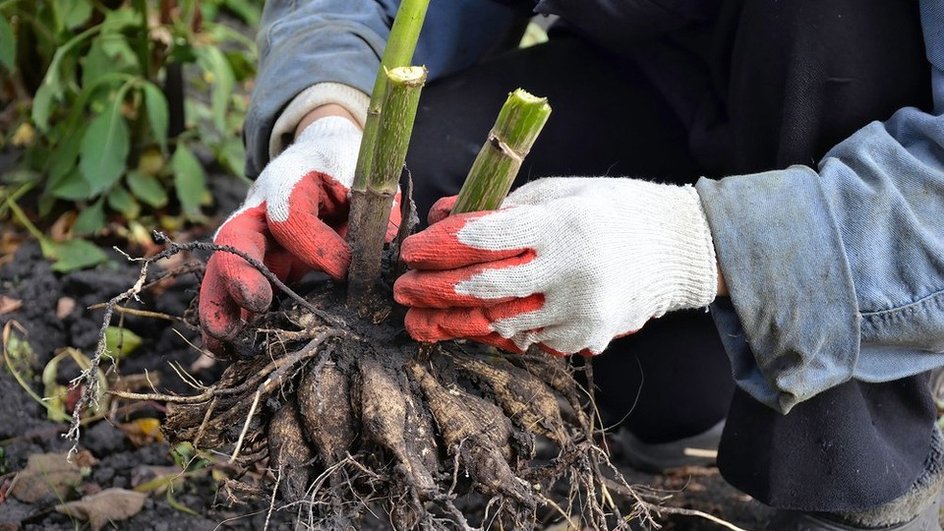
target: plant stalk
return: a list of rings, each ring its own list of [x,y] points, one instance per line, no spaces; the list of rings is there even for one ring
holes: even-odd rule
[[[463,185],[453,209],[452,214],[497,209],[510,190],[525,157],[529,152],[551,113],[551,109],[546,98],[537,97],[519,88],[509,95],[499,114],[493,127],[475,160]]]
[[[425,17],[429,0],[402,0],[389,35],[381,60],[381,63],[372,92],[359,153],[352,190],[359,190],[363,191],[367,189],[367,181],[372,174],[373,159],[376,152],[375,145],[377,141],[379,121],[383,108],[387,86],[387,79],[384,73],[393,68],[410,65]]]
[[[427,71],[425,67],[398,67],[382,72],[386,82],[385,98],[378,125],[378,135],[374,148],[372,172],[368,177],[365,190],[352,189],[351,210],[349,218],[349,232],[352,249],[352,261],[349,271],[348,303],[362,306],[369,301],[373,286],[380,276],[381,258],[391,206],[403,168],[422,87],[426,81]]]

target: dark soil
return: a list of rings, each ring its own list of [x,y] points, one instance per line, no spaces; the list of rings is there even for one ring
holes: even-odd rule
[[[24,468],[29,455],[68,451],[72,443],[62,437],[69,426],[47,420],[45,409],[28,396],[5,367],[0,375],[0,529],[88,529],[88,525],[53,511],[54,505],[111,487],[132,488],[152,479],[167,467],[176,467],[167,442],[135,443],[115,424],[152,416],[163,419],[165,410],[161,404],[144,405],[83,428],[79,449],[89,451],[96,461],[87,477],[61,501],[50,495],[30,505],[3,495],[14,473]],[[52,272],[36,244],[26,243],[0,269],[0,294],[24,301],[20,309],[0,315],[0,327],[13,319],[28,332],[28,341],[38,356],[33,364],[32,390],[43,394],[39,376],[46,364],[61,347],[72,346],[89,355],[94,352],[104,311],[87,309],[125,291],[136,280],[139,267],[115,253],[113,261],[94,270],[62,275]],[[263,529],[270,501],[263,496],[252,503],[230,506],[219,492],[217,481],[208,474],[196,474],[179,483],[173,493],[174,505],[165,494],[150,494],[142,511],[130,519],[109,524],[108,528],[200,531],[214,529]],[[650,485],[674,493],[667,505],[706,511],[747,529],[763,529],[771,511],[727,485],[714,468],[692,468],[661,476],[642,473],[623,466],[622,470],[630,484]],[[199,344],[199,334],[183,323],[128,316],[122,324],[145,339],[141,347],[119,365],[102,367],[125,377],[147,371],[159,392],[193,394],[169,366],[173,361],[188,369],[201,355],[182,338]],[[194,275],[184,275],[165,286],[159,296],[144,294],[141,308],[176,316],[186,313],[199,285]],[[699,518],[675,515],[661,519],[665,529],[722,529],[718,525]],[[275,529],[292,529],[296,512],[289,510],[273,513],[268,527]],[[219,207],[224,212],[234,207],[242,191],[228,185],[215,196],[230,204]],[[218,379],[223,367],[218,365],[192,372],[202,382],[211,383]],[[73,298],[76,304],[67,315],[56,316],[62,298]],[[363,522],[362,528],[387,529],[387,521]],[[63,384],[76,373],[64,370],[59,373]]]

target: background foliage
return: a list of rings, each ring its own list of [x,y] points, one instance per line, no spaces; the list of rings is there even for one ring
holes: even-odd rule
[[[4,200],[0,205],[0,219],[14,217],[41,241],[45,255],[56,260],[59,271],[85,267],[104,260],[104,253],[80,238],[110,233],[132,239],[148,237],[146,227],[160,226],[172,230],[185,222],[203,222],[201,208],[210,202],[204,168],[207,164],[238,177],[243,175],[243,147],[240,135],[257,53],[252,36],[260,15],[262,0],[0,0],[0,102],[5,110],[0,113],[0,147],[15,160],[0,164]]]

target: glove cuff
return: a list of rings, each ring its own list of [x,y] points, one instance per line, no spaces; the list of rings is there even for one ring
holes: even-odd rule
[[[671,233],[664,241],[668,242],[665,268],[674,278],[675,289],[671,291],[667,311],[705,307],[717,297],[718,273],[718,264],[710,228],[697,191],[691,186],[687,185],[683,187],[672,187],[672,195],[667,206],[670,213],[663,228]]]
[[[314,85],[304,90],[294,98],[280,115],[274,125],[269,144],[269,158],[274,158],[292,143],[296,128],[301,120],[314,109],[327,104],[336,104],[342,106],[352,114],[362,129],[365,123],[370,98],[358,89],[340,83],[327,82]]]

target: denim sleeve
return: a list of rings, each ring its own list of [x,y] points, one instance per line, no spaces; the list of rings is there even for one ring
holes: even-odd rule
[[[307,88],[321,82],[342,83],[370,94],[390,27],[399,5],[399,0],[267,0],[257,38],[260,51],[260,63],[244,128],[247,157],[247,174],[255,178],[268,161],[269,137],[279,113],[294,97]],[[526,20],[533,4],[529,2],[497,2],[493,0],[442,0],[431,2],[413,63],[427,65],[432,79],[467,66],[495,47],[522,19]]]
[[[701,179],[697,185],[716,243],[720,264],[732,297],[712,304],[712,311],[739,385],[756,399],[785,414],[796,404],[849,379],[874,382],[895,380],[944,365],[944,33],[944,0],[922,1],[922,19],[932,71],[934,111],[903,108],[885,122],[871,123],[829,151],[816,170],[802,166],[759,174],[730,177],[719,181]]]

